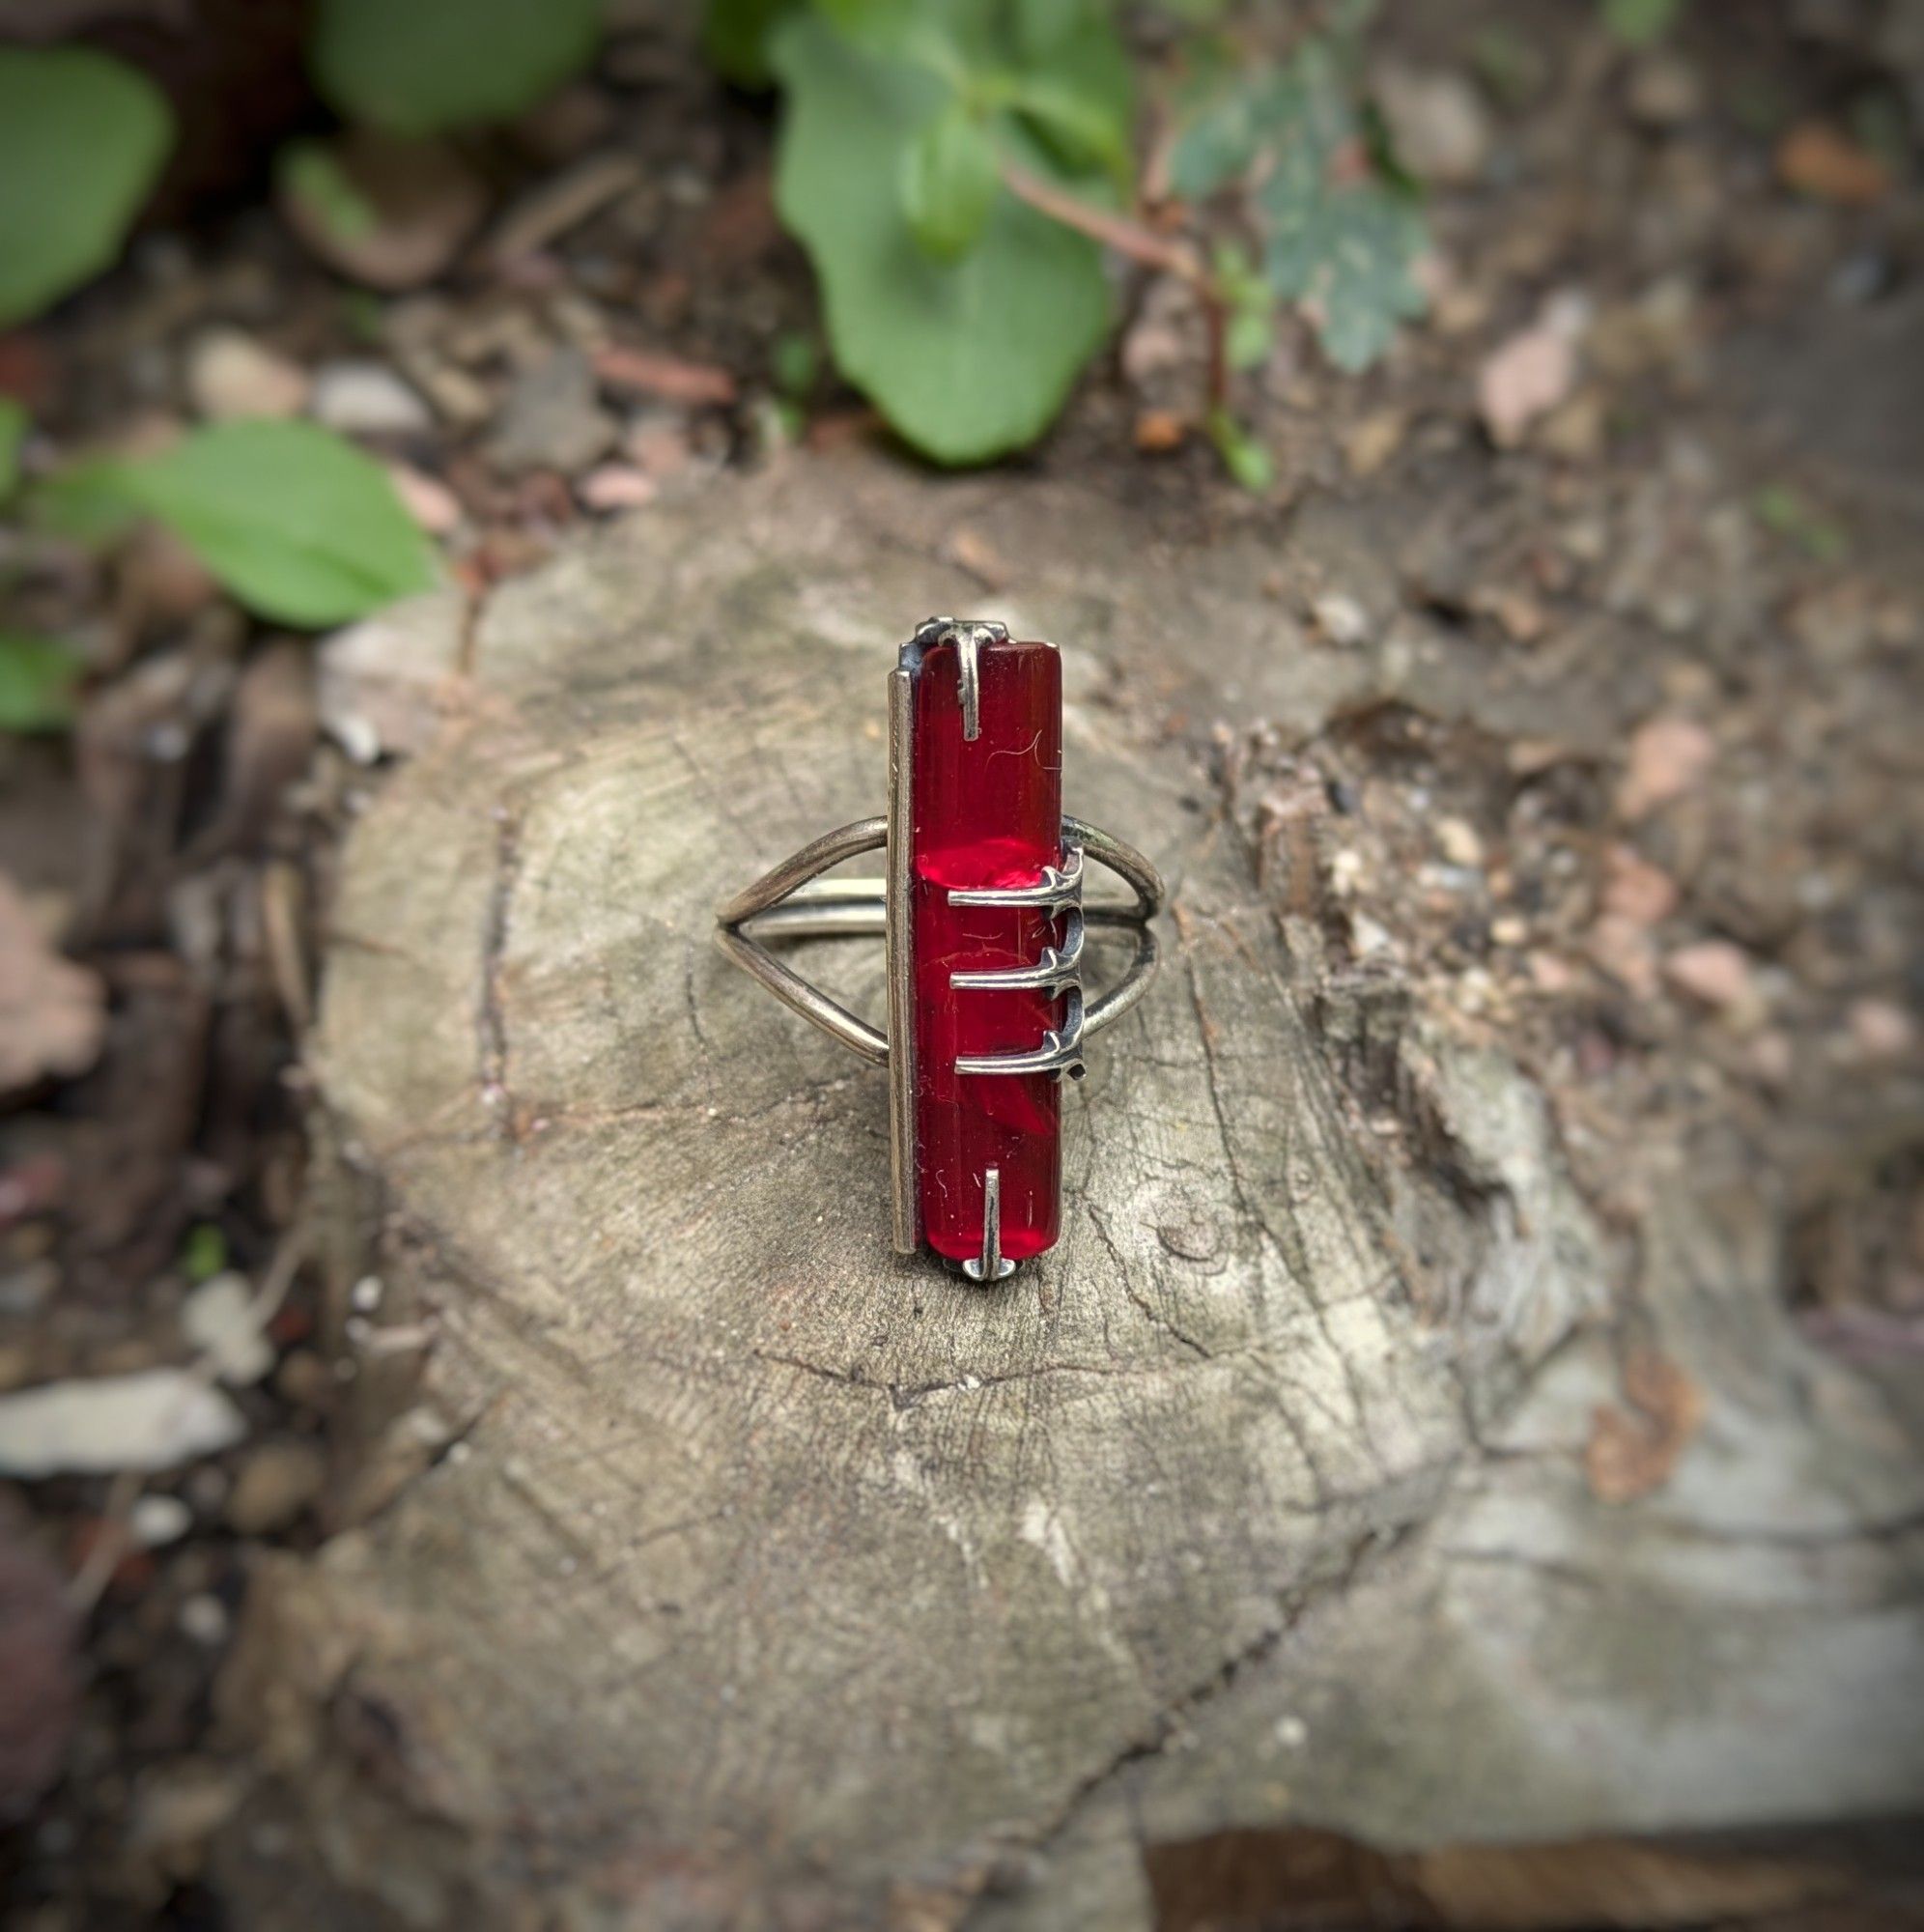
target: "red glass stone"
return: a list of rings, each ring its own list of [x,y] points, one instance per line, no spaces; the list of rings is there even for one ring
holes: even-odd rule
[[[965,740],[957,644],[944,640],[921,649],[913,703],[913,940],[917,1001],[917,1122],[920,1208],[925,1241],[938,1254],[960,1261],[983,1252],[983,1177],[992,1165],[1000,1171],[1000,1249],[1009,1259],[1026,1260],[1054,1245],[1060,1233],[1060,1086],[1052,1075],[957,1073],[960,1055],[1033,1051],[1061,1020],[1063,996],[1044,989],[953,988],[952,972],[1033,966],[1061,936],[1061,917],[1038,909],[948,904],[950,888],[1026,887],[1062,859],[1061,668],[1057,651],[1046,643],[987,641],[978,648],[979,735]]]

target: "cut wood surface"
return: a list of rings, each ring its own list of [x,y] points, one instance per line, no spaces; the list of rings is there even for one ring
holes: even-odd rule
[[[1645,1150],[1637,1227],[1606,1226],[1570,1180],[1545,1103],[1504,1052],[1417,1013],[1377,1043],[1433,1158],[1387,1161],[1338,1058],[1357,1009],[1320,992],[1210,763],[1213,720],[1311,731],[1339,707],[1394,698],[1611,753],[1632,700],[1579,660],[1523,689],[1496,688],[1469,656],[1313,649],[1270,590],[1269,536],[1178,531],[1059,486],[929,481],[869,458],[806,465],[655,507],[487,601],[438,742],[381,787],[345,858],[313,1065],[342,1180],[324,1238],[343,1274],[379,1274],[361,1399],[370,1439],[352,1520],[311,1559],[276,1556],[256,1580],[225,1718],[258,1742],[326,1859],[295,1898],[237,1827],[227,1875],[262,1923],[1121,1928],[1155,1922],[1145,1847],[1310,1823],[1401,1853],[1461,1843],[1822,1823],[1901,1813],[1924,1800],[1924,1475],[1891,1395],[1800,1344],[1785,1312],[1773,1216],[1740,1159]],[[886,1079],[786,1012],[713,950],[712,905],[820,830],[883,809],[885,680],[895,643],[931,611],[998,616],[1064,649],[1068,808],[1142,844],[1172,884],[1162,980],[1065,1094],[1065,1238],[997,1293],[890,1251]],[[879,1014],[879,948],[824,949],[822,978]],[[1340,515],[1300,542],[1367,545]]]

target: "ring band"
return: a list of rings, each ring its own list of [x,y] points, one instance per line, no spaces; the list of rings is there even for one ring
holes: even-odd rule
[[[1086,1041],[1132,1009],[1149,988],[1159,956],[1151,923],[1165,897],[1157,869],[1128,843],[1061,810],[1061,672],[1054,645],[1012,639],[1002,623],[933,617],[919,627],[890,676],[890,810],[821,836],[718,908],[718,946],[781,1002],[890,1075],[894,1247],[906,1254],[927,1247],[978,1284],[1000,1281],[1059,1238],[1061,1207],[1060,1079],[1081,1077]],[[851,1012],[769,950],[803,940],[879,935],[886,939],[889,991],[887,1032]],[[1087,1000],[1082,976],[1089,933],[1121,929],[1134,936],[1135,955],[1119,980]],[[1129,887],[1131,903],[1088,902],[1083,888],[1091,862]],[[829,881],[819,876],[844,860],[884,849],[886,877]]]

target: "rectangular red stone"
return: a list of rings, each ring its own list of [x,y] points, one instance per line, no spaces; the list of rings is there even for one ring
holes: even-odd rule
[[[1061,935],[1061,916],[1032,908],[949,905],[949,889],[1032,887],[1046,867],[1062,863],[1061,664],[1055,648],[1039,642],[988,641],[978,646],[979,735],[966,740],[959,684],[959,646],[945,639],[905,657],[913,672],[913,940],[917,1001],[916,1111],[920,1208],[925,1241],[935,1252],[957,1261],[979,1257],[984,1242],[983,1177],[992,1165],[1000,1171],[1002,1253],[1014,1261],[1032,1257],[1055,1244],[1060,1232],[1060,1085],[1050,1074],[960,1074],[954,1066],[959,1055],[1033,1051],[1062,1017],[1063,995],[1043,989],[953,988],[953,971],[1032,967]]]

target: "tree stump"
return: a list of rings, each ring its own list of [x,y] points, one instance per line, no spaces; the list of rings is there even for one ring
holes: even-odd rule
[[[380,792],[345,856],[314,1057],[324,1124],[376,1233],[381,1306],[358,1316],[363,1416],[382,1425],[327,1545],[260,1572],[225,1706],[277,1776],[227,1842],[227,1879],[260,1924],[1126,1927],[1155,1923],[1155,1849],[1308,1823],[1389,1849],[1842,1820],[1906,1809],[1924,1792],[1924,1656],[1913,1603],[1924,1569],[1924,1476],[1883,1393],[1800,1345],[1785,1314],[1770,1217],[1741,1168],[1649,1154],[1649,1211],[1636,1242],[1604,1227],[1570,1180],[1542,1097],[1499,1050],[1376,1015],[1392,1104],[1423,1109],[1428,1158],[1387,1163],[1336,1060],[1357,1009],[1320,995],[1206,758],[1214,716],[1312,729],[1342,703],[1483,704],[1605,753],[1621,721],[1585,668],[1534,692],[1488,692],[1447,651],[1416,668],[1312,647],[1265,585],[1276,559],[1262,529],[1185,533],[1061,484],[924,480],[867,457],[806,465],[655,508],[495,594],[473,622],[445,730]],[[895,642],[929,611],[980,609],[1064,647],[1066,802],[1143,845],[1172,883],[1162,980],[1065,1097],[1065,1238],[1003,1291],[980,1292],[889,1247],[886,1080],[781,1009],[711,947],[712,905],[819,830],[883,809],[885,678]],[[1610,1416],[1675,1463],[1614,1502],[1595,1493],[1597,1434]],[[256,1847],[263,1818],[293,1820],[319,1849],[298,1896]],[[880,1012],[879,947],[822,952],[823,980]],[[1301,542],[1369,545],[1339,514]]]

